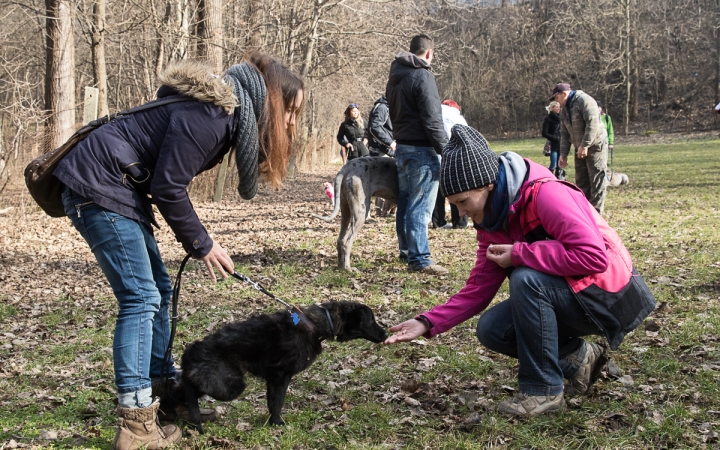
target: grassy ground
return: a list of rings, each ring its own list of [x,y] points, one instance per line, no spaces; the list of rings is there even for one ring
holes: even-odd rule
[[[480,348],[474,335],[474,319],[435,339],[385,347],[361,341],[340,344],[330,341],[316,363],[292,382],[284,410],[285,428],[268,427],[263,384],[254,378],[240,399],[223,405],[226,414],[217,422],[206,425],[203,437],[185,423],[179,448],[385,449],[546,448],[621,449],[668,448],[718,448],[720,352],[720,237],[717,232],[720,176],[720,140],[697,140],[665,144],[616,146],[615,169],[629,175],[630,185],[608,192],[606,220],[620,233],[661,307],[611,355],[624,378],[604,374],[591,397],[571,400],[567,411],[557,416],[515,421],[497,414],[493,408],[516,390],[516,362]],[[114,432],[114,389],[111,352],[115,307],[113,296],[77,234],[65,222],[46,218],[22,201],[13,216],[0,218],[6,237],[0,238],[6,250],[0,258],[0,385],[0,447],[109,448]],[[280,297],[302,305],[327,300],[357,300],[370,305],[384,324],[393,325],[437,304],[461,288],[473,263],[476,244],[472,230],[429,230],[433,257],[451,269],[449,276],[437,278],[408,273],[395,258],[394,222],[380,217],[365,226],[353,250],[352,262],[361,271],[351,274],[336,270],[334,243],[339,223],[317,223],[308,214],[329,210],[320,186],[337,168],[329,168],[321,174],[303,175],[278,193],[262,192],[258,202],[197,205],[199,213],[216,238],[230,249],[239,270],[262,283]],[[184,278],[175,356],[185,344],[232,320],[239,320],[257,312],[276,310],[276,306],[253,290],[233,281],[211,284],[197,263],[190,263]],[[539,140],[491,144],[495,151],[511,150],[545,164]],[[173,275],[183,255],[166,226],[157,238]],[[508,297],[505,285],[497,298]]]

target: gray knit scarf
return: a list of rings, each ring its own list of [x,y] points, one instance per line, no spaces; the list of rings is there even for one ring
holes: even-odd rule
[[[249,200],[255,197],[258,191],[259,141],[258,122],[265,106],[267,92],[263,77],[255,67],[246,62],[231,66],[227,71],[223,81],[228,83],[232,82],[234,86],[234,93],[239,103],[234,112],[235,120],[235,141],[234,145],[237,170],[239,175],[238,192],[243,199]]]

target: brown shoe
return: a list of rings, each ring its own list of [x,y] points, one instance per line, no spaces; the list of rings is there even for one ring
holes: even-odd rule
[[[412,272],[419,272],[432,275],[444,275],[448,273],[448,269],[444,268],[444,267],[437,264],[432,264],[421,269],[408,269]]]
[[[585,355],[581,363],[578,371],[567,383],[564,391],[566,395],[571,396],[584,395],[589,393],[592,386],[599,376],[608,359],[605,353],[605,348],[595,343],[585,341],[584,346],[586,350]]]
[[[118,407],[118,429],[112,445],[113,450],[129,450],[144,449],[153,450],[167,448],[179,440],[182,434],[179,428],[174,425],[160,426],[157,416],[160,401],[156,399],[151,406],[143,408],[126,408]]]
[[[176,405],[175,409],[166,411],[161,408],[158,412],[158,417],[161,422],[173,422],[179,419],[185,421],[191,421],[188,409],[183,405]],[[153,398],[158,397],[162,400],[165,396],[170,394],[176,388],[177,384],[176,379],[173,378],[169,379],[156,380],[152,382],[152,394]],[[204,422],[216,420],[220,414],[215,408],[200,408],[200,420]],[[178,371],[176,377],[180,377],[182,372]]]

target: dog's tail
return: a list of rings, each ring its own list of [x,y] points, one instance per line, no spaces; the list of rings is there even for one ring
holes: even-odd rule
[[[342,182],[345,175],[342,170],[335,176],[334,187],[334,208],[332,213],[328,216],[323,216],[312,214],[312,217],[327,221],[331,221],[335,219],[340,209],[340,198],[342,186]]]
[[[190,384],[192,383],[184,382],[185,396],[187,407],[191,421],[195,423],[200,434],[204,434],[204,432],[201,420],[199,407],[198,398],[195,387]]]

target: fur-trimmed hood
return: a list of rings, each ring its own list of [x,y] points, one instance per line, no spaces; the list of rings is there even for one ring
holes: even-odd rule
[[[234,109],[239,103],[233,92],[233,84],[224,82],[222,77],[213,73],[213,69],[208,62],[193,60],[184,60],[171,63],[158,77],[160,83],[173,89],[182,95],[188,96],[202,102],[209,102],[224,109],[228,114],[232,114]]]

